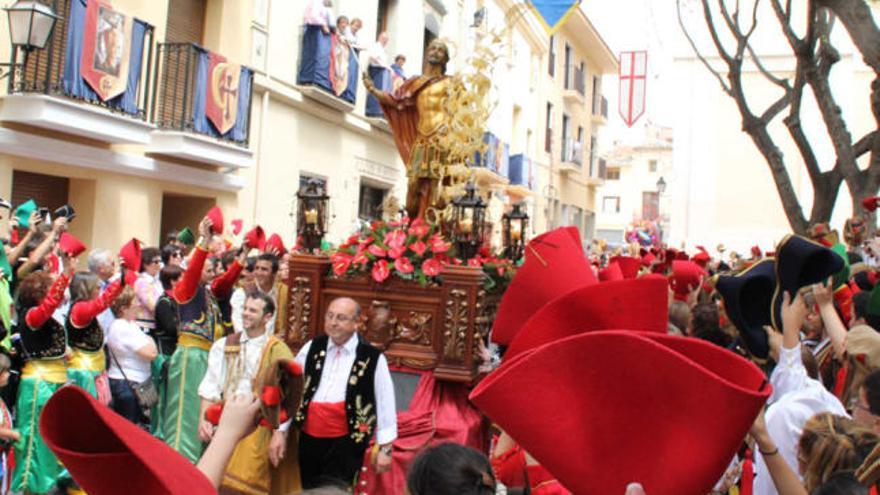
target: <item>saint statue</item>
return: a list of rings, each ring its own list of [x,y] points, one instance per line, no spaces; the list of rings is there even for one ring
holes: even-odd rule
[[[457,79],[447,76],[446,67],[449,60],[449,52],[446,44],[439,40],[433,40],[427,48],[425,73],[408,79],[394,93],[378,90],[368,76],[364,73],[364,83],[368,91],[379,101],[391,128],[398,151],[407,168],[408,188],[405,207],[410,219],[424,218],[429,208],[444,209],[446,200],[441,189],[452,180],[451,173],[452,167],[447,137],[451,116],[445,103],[452,85],[460,84]]]

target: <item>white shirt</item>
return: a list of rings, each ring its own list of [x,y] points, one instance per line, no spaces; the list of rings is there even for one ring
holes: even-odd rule
[[[331,24],[332,13],[330,9],[324,5],[323,0],[309,0],[304,12],[303,23],[307,25],[324,25],[329,27]]]
[[[328,403],[344,402],[347,388],[348,378],[355,359],[358,338],[355,333],[343,346],[338,346],[330,339],[327,344],[326,355],[318,388],[312,400],[313,402]],[[377,411],[376,440],[380,445],[388,444],[397,438],[397,423],[395,399],[393,384],[385,355],[380,355],[375,372],[374,383],[374,391]],[[305,369],[306,360],[312,341],[308,341],[301,349],[294,360]]]
[[[152,343],[151,338],[144,333],[135,322],[117,318],[112,324],[107,339],[107,346],[112,355],[109,360],[108,377],[114,379],[127,379],[134,382],[143,382],[151,377],[151,362],[137,355],[136,351]]]
[[[204,377],[198,389],[199,396],[208,401],[215,402],[228,395],[247,394],[253,393],[253,380],[257,375],[263,351],[268,340],[269,331],[255,338],[249,337],[246,332],[241,334],[239,354],[235,364],[238,368],[235,372],[236,376],[234,383],[227,383],[229,376],[228,364],[225,353],[226,337],[217,340],[211,347],[208,358],[208,367]]]
[[[816,414],[825,412],[848,417],[844,407],[836,397],[825,389],[819,381],[811,378],[807,375],[801,359],[801,348],[799,343],[794,349],[781,348],[778,365],[771,376],[771,384],[784,392],[778,395],[775,389],[770,401],[775,400],[768,408],[765,417],[767,429],[779,452],[794,472],[798,473],[797,446],[805,422]],[[760,453],[755,452],[755,464],[754,495],[774,495],[778,493],[775,488],[772,479]]]
[[[242,318],[244,306],[247,294],[244,288],[239,287],[234,291],[230,299],[230,304],[232,312],[231,316],[233,327],[235,332],[242,332],[244,328]],[[277,284],[273,284],[270,292],[263,292],[267,295],[272,298],[276,305],[276,316],[278,311],[278,291]],[[274,334],[275,328],[275,319],[274,317],[267,323],[266,327],[269,334]],[[258,284],[255,284],[256,289],[263,293]]]
[[[390,66],[388,62],[388,56],[384,46],[378,41],[377,41],[371,45],[368,51],[369,63],[370,66],[379,66],[389,68]]]

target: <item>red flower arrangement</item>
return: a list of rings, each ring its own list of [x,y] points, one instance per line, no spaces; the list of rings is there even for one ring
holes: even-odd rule
[[[451,248],[451,244],[443,239],[435,225],[430,225],[420,218],[411,222],[407,218],[394,222],[374,221],[369,227],[352,236],[334,252],[330,256],[333,274],[339,277],[354,276],[369,273],[375,282],[381,283],[388,279],[392,274],[406,280],[416,280],[423,286],[428,284],[431,278],[439,276],[447,265],[452,261],[447,254]]]

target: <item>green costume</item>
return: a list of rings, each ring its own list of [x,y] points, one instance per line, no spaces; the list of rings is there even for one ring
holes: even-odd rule
[[[165,388],[165,402],[162,417],[161,433],[165,442],[192,462],[197,462],[203,452],[204,446],[198,435],[198,427],[200,419],[201,399],[198,394],[198,388],[207,370],[209,349],[215,340],[223,337],[226,332],[217,302],[209,290],[200,286],[191,300],[179,306],[181,324],[177,347],[170,360]]]

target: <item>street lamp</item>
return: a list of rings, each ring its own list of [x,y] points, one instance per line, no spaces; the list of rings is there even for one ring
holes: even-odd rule
[[[302,241],[302,246],[308,253],[312,253],[320,248],[323,237],[327,233],[328,204],[329,196],[325,193],[322,181],[312,178],[297,192],[298,208],[297,231]]]
[[[658,180],[656,184],[656,186],[658,193],[662,195],[665,191],[667,184],[664,178],[661,176]]]
[[[453,200],[453,219],[452,226],[453,238],[458,256],[462,259],[467,260],[476,256],[483,241],[483,235],[485,228],[485,215],[486,205],[480,196],[475,193],[475,185],[470,181],[465,188],[465,194]]]
[[[35,1],[26,1],[22,0],[17,2],[10,7],[4,8],[8,16],[11,44],[16,47],[28,52],[34,49],[44,49],[51,35],[57,20],[60,19],[49,6]]]
[[[522,210],[522,203],[514,204],[511,212],[505,213],[502,217],[502,227],[503,241],[507,257],[513,261],[518,261],[523,255],[526,242],[526,235],[529,217],[526,212]]]
[[[657,222],[659,238],[660,243],[662,246],[664,239],[663,219],[661,207],[662,201],[662,196],[666,189],[667,184],[662,175],[658,180],[656,184],[658,194],[657,199]]]

